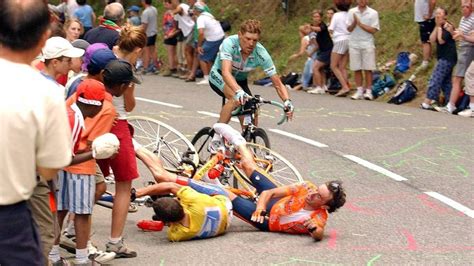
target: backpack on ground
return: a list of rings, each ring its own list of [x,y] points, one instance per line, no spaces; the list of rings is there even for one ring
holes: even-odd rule
[[[299,74],[294,72],[290,72],[290,73],[286,75],[281,77],[281,80],[284,85],[288,85],[292,87],[294,87],[296,86],[298,82]]]
[[[397,56],[396,65],[394,71],[395,72],[404,73],[409,69],[410,65],[410,60],[409,55],[411,55],[407,52],[400,52]]]
[[[397,104],[401,104],[410,101],[415,98],[417,91],[417,89],[413,82],[409,80],[405,80],[398,86],[396,94],[387,102],[390,103]]]
[[[378,78],[373,81],[372,92],[373,96],[376,98],[381,96],[387,92],[396,85],[394,78],[391,75],[387,74],[382,74],[378,76]]]

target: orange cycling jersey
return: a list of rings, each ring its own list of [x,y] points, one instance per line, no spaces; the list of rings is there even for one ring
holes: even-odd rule
[[[322,208],[316,210],[308,211],[303,209],[306,203],[305,200],[308,194],[314,193],[318,190],[317,186],[309,182],[303,182],[303,183],[287,187],[286,196],[276,202],[271,209],[269,221],[269,227],[270,231],[276,231],[297,234],[305,234],[309,232],[303,224],[307,219],[312,218],[319,228],[324,228],[327,220],[328,214],[326,209]]]

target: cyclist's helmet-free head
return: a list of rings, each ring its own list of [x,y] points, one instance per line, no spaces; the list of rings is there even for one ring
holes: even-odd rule
[[[181,205],[178,200],[170,197],[162,197],[155,200],[152,206],[154,210],[155,214],[151,219],[156,220],[162,221],[165,223],[173,223],[181,221],[185,216],[183,207]]]
[[[328,210],[329,213],[335,212],[336,210],[344,205],[346,201],[346,194],[343,186],[342,185],[342,181],[337,180],[333,180],[325,183],[328,189],[331,193],[332,195],[332,199],[325,204],[329,207]]]

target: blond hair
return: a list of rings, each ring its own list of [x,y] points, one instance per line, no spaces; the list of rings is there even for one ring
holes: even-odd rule
[[[67,19],[64,24],[63,28],[67,33],[68,28],[70,27],[73,22],[75,22],[79,24],[80,26],[80,34],[83,34],[84,33],[84,29],[83,25],[80,20],[79,20],[75,18],[70,18],[72,19]]]
[[[147,37],[145,32],[143,28],[139,26],[133,26],[127,25],[129,26],[126,26],[121,30],[119,39],[117,44],[120,50],[126,52],[133,52],[135,48],[142,48],[146,46],[147,41]]]
[[[248,32],[249,33],[256,33],[260,35],[261,33],[261,23],[259,20],[249,19],[243,22],[240,27],[240,32],[243,34]]]

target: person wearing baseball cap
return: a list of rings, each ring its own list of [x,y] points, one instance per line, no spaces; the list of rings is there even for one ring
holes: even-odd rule
[[[120,204],[114,204],[112,215],[112,225],[111,234],[108,243],[106,243],[106,252],[116,252],[116,257],[124,257],[129,258],[138,256],[136,252],[125,245],[122,236],[128,211],[128,207],[130,202],[130,193],[132,181],[139,177],[137,167],[130,129],[127,121],[120,110],[126,111],[127,104],[121,96],[128,93],[133,93],[133,83],[139,83],[139,80],[134,76],[131,63],[121,60],[115,60],[108,63],[103,72],[103,81],[107,91],[114,96],[113,101],[114,106],[118,114],[118,118],[109,132],[117,136],[120,142],[120,146],[118,154],[113,159],[101,160],[97,161],[105,177],[108,175],[111,168],[115,177],[115,202]]]
[[[41,62],[44,62],[45,67],[41,72],[45,77],[55,82],[56,84],[56,77],[60,75],[64,75],[66,76],[71,68],[72,58],[76,58],[80,57],[84,54],[84,50],[77,48],[73,47],[71,43],[65,39],[61,37],[52,37],[47,40],[45,45],[42,50]],[[64,86],[60,86],[62,90],[64,90]]]
[[[65,217],[68,212],[74,213],[75,233],[76,238],[75,255],[75,263],[80,264],[87,264],[91,263],[88,256],[88,244],[91,227],[89,220],[92,213],[95,196],[96,180],[95,173],[84,171],[75,171],[69,167],[61,170],[58,176],[58,191],[56,195],[59,226],[62,227]],[[100,113],[103,107],[106,94],[104,85],[99,81],[92,79],[86,79],[78,85],[76,102],[67,107],[68,114],[72,135],[73,157],[70,166],[75,165],[98,158],[102,158],[91,150],[80,147],[81,138],[85,130],[85,118],[94,118]],[[49,257],[53,264],[61,260],[59,249],[59,238],[56,238],[52,249],[50,252]]]

